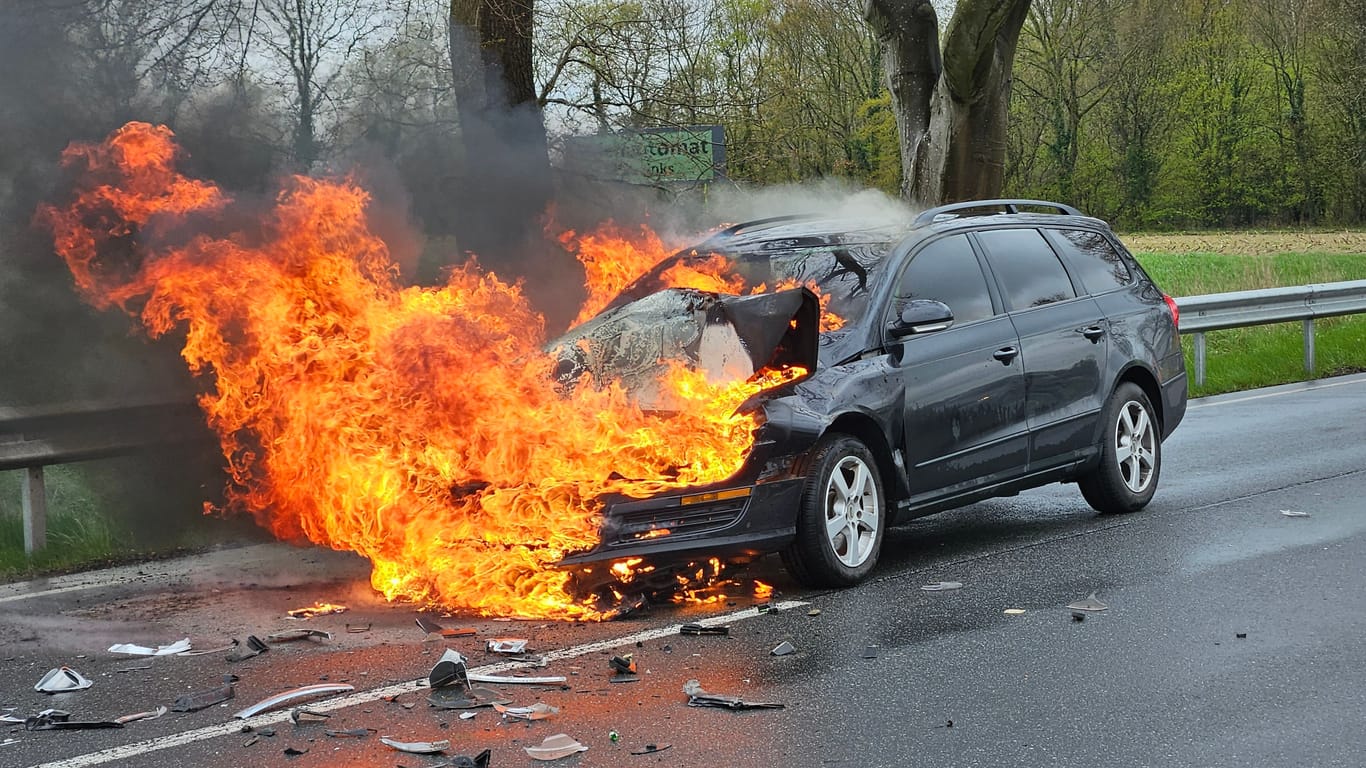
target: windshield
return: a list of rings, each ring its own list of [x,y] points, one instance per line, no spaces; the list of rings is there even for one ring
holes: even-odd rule
[[[833,330],[856,321],[866,313],[873,277],[892,244],[892,240],[872,239],[847,240],[842,237],[800,237],[745,243],[743,247],[711,250],[701,247],[666,258],[624,290],[608,307],[615,307],[667,288],[691,288],[743,295],[769,292],[805,286],[820,296],[822,313],[821,330]]]

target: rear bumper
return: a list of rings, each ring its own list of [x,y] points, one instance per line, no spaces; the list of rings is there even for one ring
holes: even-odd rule
[[[1187,373],[1182,369],[1178,374],[1162,384],[1163,410],[1163,439],[1169,436],[1183,419],[1187,408],[1188,392]]]
[[[603,512],[602,540],[594,549],[564,557],[560,565],[573,566],[643,556],[655,564],[663,565],[718,556],[757,555],[782,549],[794,539],[802,482],[799,477],[750,485],[740,484],[683,492],[641,500],[627,499],[609,503]]]

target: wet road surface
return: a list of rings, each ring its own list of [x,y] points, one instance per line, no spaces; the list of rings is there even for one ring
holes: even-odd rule
[[[713,608],[658,608],[604,625],[438,617],[444,625],[476,627],[476,638],[429,640],[415,624],[416,608],[386,603],[369,589],[366,563],[351,554],[271,545],[225,550],[190,559],[0,586],[0,707],[20,717],[51,706],[71,711],[73,720],[103,720],[146,710],[238,675],[235,698],[221,705],[100,731],[26,731],[21,724],[0,726],[0,766],[434,766],[490,748],[493,766],[538,765],[521,748],[565,732],[590,748],[550,764],[568,766],[1206,766],[1359,766],[1366,751],[1366,575],[1366,423],[1366,376],[1197,401],[1167,445],[1162,486],[1148,510],[1121,518],[1096,516],[1071,486],[1056,486],[931,517],[892,532],[873,580],[855,589],[817,594],[796,588],[770,558],[749,573],[776,586],[783,611],[758,614],[749,595]],[[507,667],[481,649],[486,638],[522,636],[552,660],[529,674],[566,676],[565,686],[494,685],[518,706],[544,702],[561,709],[553,718],[530,723],[506,721],[487,708],[470,720],[428,705],[424,678],[446,646],[459,649],[483,672]],[[150,659],[107,653],[112,643],[166,644],[188,636],[202,650],[239,638],[304,627],[332,631],[331,641],[276,644],[258,657],[227,663],[224,653]],[[354,692],[302,705],[331,715],[325,722],[292,724],[288,708],[241,721],[232,714],[272,694],[321,681],[350,684]],[[736,712],[688,707],[681,687],[691,678],[714,692],[786,704],[786,709]],[[47,696],[32,689],[44,672],[66,663],[94,682],[88,690]],[[380,735],[407,741],[451,740],[445,756],[402,755],[379,743]],[[318,601],[346,604],[348,612],[293,622],[285,612]],[[676,625],[706,617],[730,627],[730,636],[679,636]],[[640,674],[637,682],[611,683],[610,656],[633,652]],[[1094,593],[1109,607],[1077,620],[1066,605]],[[371,729],[365,737],[329,737],[326,730]],[[921,585],[961,581],[962,589],[929,592]],[[768,652],[786,639],[797,652],[778,658]],[[632,756],[652,743],[663,751]]]

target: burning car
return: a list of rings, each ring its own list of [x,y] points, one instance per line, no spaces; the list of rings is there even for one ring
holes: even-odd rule
[[[604,497],[600,543],[562,560],[569,567],[641,557],[657,563],[779,552],[792,574],[806,585],[823,587],[856,584],[874,568],[889,524],[1054,482],[1076,482],[1085,501],[1103,513],[1131,512],[1147,505],[1159,484],[1162,442],[1184,418],[1187,392],[1175,303],[1160,291],[1105,224],[1063,204],[999,199],[940,206],[905,221],[799,216],[760,220],[731,227],[662,261],[619,294],[602,312],[554,342],[562,387],[617,380],[649,408],[671,407],[650,384],[660,363],[695,366],[720,379],[780,373],[777,383],[744,403],[760,425],[743,469],[721,482],[640,498]],[[726,292],[690,288],[677,276],[695,271],[719,274]]]

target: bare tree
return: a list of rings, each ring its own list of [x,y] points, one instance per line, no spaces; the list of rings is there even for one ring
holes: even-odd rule
[[[902,197],[919,205],[998,196],[1002,185],[1006,144],[1006,125],[1015,47],[1030,5],[1028,0],[960,0],[948,25],[941,53],[937,12],[929,0],[868,0],[864,15],[879,35],[885,71],[897,117],[903,164]]]

